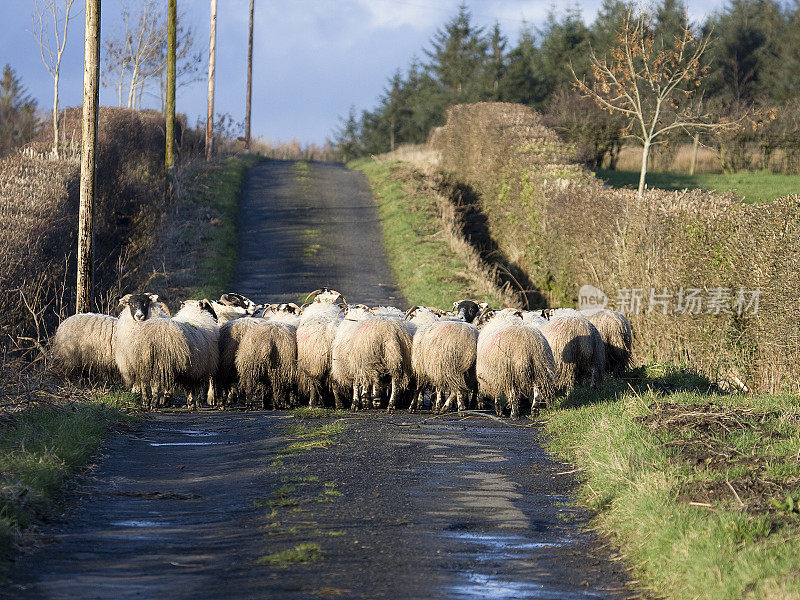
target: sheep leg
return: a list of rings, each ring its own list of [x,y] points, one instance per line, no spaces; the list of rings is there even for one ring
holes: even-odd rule
[[[459,411],[463,411],[467,410],[467,405],[465,401],[465,395],[460,391],[456,393],[456,398],[457,406]]]
[[[380,386],[378,382],[373,382],[372,389],[372,407],[376,409],[380,409],[382,401],[382,391]]]
[[[396,379],[392,377],[391,384],[391,391],[388,405],[387,410],[388,413],[394,412],[395,409],[397,396],[398,392]]]
[[[333,392],[334,398],[334,405],[336,410],[343,410],[343,404],[341,391],[339,390],[338,386],[334,386]]]
[[[314,407],[318,406],[318,396],[319,394],[315,385],[309,385],[309,407]]]
[[[512,420],[518,420],[520,417],[520,413],[519,409],[520,399],[519,394],[514,391],[512,391],[509,398],[509,403],[511,407],[511,412],[510,416]]]
[[[503,415],[503,407],[501,402],[499,396],[495,398],[494,402],[495,412],[498,417],[502,417]]]
[[[353,383],[353,389],[351,409],[353,411],[358,411],[360,407],[360,387],[358,383]]]
[[[424,387],[418,387],[413,395],[411,403],[408,410],[409,413],[412,413],[416,411],[418,407],[421,408],[423,403]]]
[[[432,412],[437,413],[441,412],[442,406],[444,402],[443,391],[439,388],[437,388],[436,393],[436,398],[435,403],[432,408],[434,408]]]
[[[444,404],[438,412],[445,413],[451,410],[456,399],[456,392],[449,392],[446,400]]]

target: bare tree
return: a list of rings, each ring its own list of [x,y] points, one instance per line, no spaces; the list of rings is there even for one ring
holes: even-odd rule
[[[165,135],[166,139],[165,166],[167,177],[168,193],[171,193],[172,173],[174,165],[174,142],[175,122],[176,60],[176,40],[177,18],[176,0],[168,0],[167,53],[166,76],[167,80],[166,85],[167,89],[166,96],[166,120]]]
[[[117,89],[119,106],[123,106],[123,91],[127,91],[127,107],[132,108],[141,108],[142,99],[146,91],[159,98],[163,112],[166,108],[167,22],[160,2],[153,0],[140,0],[132,12],[131,3],[124,4],[122,15],[122,29],[105,39],[104,78],[103,86]],[[182,25],[183,13],[178,18],[176,34],[176,82],[179,87],[198,80],[203,59],[201,51],[195,51],[195,36],[192,27]]]
[[[58,159],[59,153],[58,147],[59,129],[59,85],[61,61],[67,40],[68,26],[71,19],[70,12],[75,0],[34,0],[33,29],[32,33],[40,46],[41,57],[44,64],[54,81],[53,120],[53,156]],[[50,23],[52,19],[52,32]]]
[[[656,36],[645,14],[635,17],[629,12],[617,35],[617,43],[610,53],[610,58],[600,58],[591,51],[591,68],[592,80],[579,79],[573,70],[576,88],[583,94],[593,99],[598,105],[612,113],[620,113],[629,119],[626,135],[640,141],[643,146],[638,196],[643,197],[650,148],[662,136],[678,129],[690,132],[734,127],[736,123],[714,121],[711,114],[704,109],[698,89],[709,68],[701,62],[709,43],[709,36],[695,37],[687,22],[670,43],[657,44]]]

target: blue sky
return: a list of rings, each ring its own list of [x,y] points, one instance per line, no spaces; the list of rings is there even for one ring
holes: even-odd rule
[[[419,57],[438,27],[455,14],[460,0],[256,0],[252,135],[275,141],[323,142],[331,137],[341,115],[345,115],[352,104],[359,110],[373,107],[389,76],[398,68],[405,69],[415,55]],[[244,119],[247,40],[249,0],[218,0],[216,112],[230,114],[237,122]],[[10,63],[42,108],[52,108],[52,81],[41,61],[38,45],[31,33],[34,0],[0,0],[4,16],[3,33],[0,37],[0,66]],[[475,23],[489,26],[497,20],[513,44],[525,20],[534,26],[542,24],[554,3],[549,0],[469,0]],[[62,69],[60,90],[61,106],[79,105],[82,93],[83,11],[72,22]],[[178,0],[179,9],[197,32],[197,40],[207,54],[209,0]],[[177,106],[193,122],[206,112],[206,82],[200,82],[178,89]],[[111,35],[118,31],[123,0],[102,0],[102,35]],[[690,18],[699,19],[723,6],[723,0],[689,0]],[[587,0],[579,4],[586,22],[593,20],[601,0]],[[116,91],[109,88],[101,90],[101,104],[117,105]],[[158,98],[147,98],[145,105],[160,107]],[[137,0],[127,0],[128,5],[138,4]],[[82,9],[83,0],[74,3]]]

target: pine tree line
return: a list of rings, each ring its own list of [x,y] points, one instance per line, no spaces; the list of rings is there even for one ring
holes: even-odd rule
[[[612,168],[625,125],[616,117],[609,115],[574,93],[571,67],[579,77],[588,75],[590,48],[598,55],[607,54],[615,44],[615,34],[628,12],[638,7],[621,0],[605,0],[593,22],[586,24],[575,6],[559,13],[552,9],[542,27],[524,25],[514,46],[497,23],[489,29],[477,25],[464,3],[455,16],[438,29],[423,52],[426,59],[415,59],[404,72],[396,71],[389,80],[375,108],[358,113],[353,107],[336,132],[336,141],[343,159],[389,151],[401,143],[424,143],[431,128],[442,125],[446,109],[456,103],[494,101],[523,103],[544,112],[553,126],[561,129],[568,139],[580,142],[587,152],[589,161],[597,164],[609,156]],[[795,99],[800,79],[800,2],[794,0],[789,4],[774,0],[729,0],[723,8],[709,16],[705,23],[692,24],[698,36],[711,32],[712,44],[707,57],[711,69],[703,84],[706,101],[722,115],[756,109],[775,123],[744,135],[747,140],[714,140],[718,144],[757,143],[764,148],[800,149],[797,126],[800,107]],[[680,0],[659,0],[649,13],[649,23],[660,43],[670,44],[686,22],[686,5]]]

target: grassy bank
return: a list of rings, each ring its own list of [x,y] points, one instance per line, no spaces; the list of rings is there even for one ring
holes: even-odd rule
[[[449,310],[454,300],[466,297],[496,305],[506,303],[500,294],[493,291],[485,281],[477,281],[466,259],[453,250],[452,243],[442,221],[436,201],[428,194],[421,191],[409,175],[409,168],[398,163],[380,162],[369,158],[350,162],[349,167],[364,172],[370,182],[382,223],[384,244],[391,269],[407,300],[412,305],[435,306]]]
[[[6,561],[15,544],[22,541],[25,529],[48,512],[59,495],[67,477],[81,470],[97,452],[100,444],[111,428],[132,419],[124,410],[133,406],[134,398],[131,394],[109,394],[92,401],[63,405],[39,405],[5,416],[0,431],[0,561]]]
[[[800,193],[800,175],[775,174],[763,172],[755,172],[723,174],[699,173],[693,176],[681,173],[649,172],[647,176],[647,187],[668,190],[699,189],[721,193],[731,192],[746,203],[754,204],[771,201],[787,195]],[[638,188],[639,171],[622,171],[599,169],[596,175],[611,186],[618,188],[627,187]]]
[[[550,448],[573,462],[578,469],[580,501],[598,513],[592,524],[612,539],[633,567],[638,586],[668,599],[800,598],[800,582],[796,558],[800,553],[800,400],[793,396],[744,396],[719,394],[712,383],[686,369],[654,363],[629,373],[625,379],[607,379],[600,394],[581,388],[544,410],[540,419],[551,440]],[[436,215],[419,209],[426,200],[405,193],[412,188],[398,177],[404,171],[389,165],[365,161],[353,165],[367,174],[378,197],[390,260],[396,279],[413,303],[418,295],[433,299],[465,295],[446,268],[421,281],[418,266],[426,260],[422,254],[411,260],[405,255],[412,249],[424,249],[436,227]],[[409,215],[414,225],[404,225]]]

